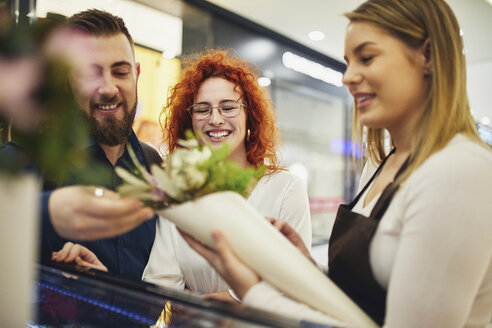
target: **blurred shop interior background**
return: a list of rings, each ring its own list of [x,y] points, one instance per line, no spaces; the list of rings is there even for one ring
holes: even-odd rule
[[[214,47],[231,47],[243,58],[256,64],[262,77],[259,81],[271,97],[276,109],[282,144],[280,157],[282,164],[303,178],[307,185],[312,215],[314,242],[328,239],[338,205],[354,196],[360,167],[355,167],[352,157],[351,128],[352,98],[341,82],[345,66],[343,60],[343,41],[347,21],[342,14],[357,7],[363,0],[312,0],[296,1],[274,0],[140,0],[136,1],[114,0],[31,0],[21,2],[18,11],[28,11],[31,18],[69,16],[76,12],[90,8],[99,8],[120,16],[125,20],[136,43],[136,55],[142,70],[138,86],[139,98],[137,117],[134,128],[140,139],[150,143],[163,153],[167,151],[161,143],[159,115],[166,101],[167,91],[179,78],[182,58],[192,52]],[[468,89],[472,111],[483,139],[492,147],[492,107],[489,100],[492,71],[492,3],[488,0],[447,0],[457,15],[462,28],[468,68]]]

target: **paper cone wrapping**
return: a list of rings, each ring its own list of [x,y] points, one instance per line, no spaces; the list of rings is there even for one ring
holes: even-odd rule
[[[322,272],[301,253],[293,245],[238,194],[228,191],[210,194],[195,200],[178,205],[159,211],[159,214],[173,222],[178,227],[213,249],[214,243],[212,236],[213,231],[220,230],[224,233],[236,254],[266,281],[292,298],[343,322],[356,327],[378,327],[375,323],[341,290]]]

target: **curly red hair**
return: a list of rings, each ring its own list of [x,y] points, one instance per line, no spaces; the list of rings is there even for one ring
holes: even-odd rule
[[[195,97],[201,84],[210,77],[221,77],[235,84],[242,92],[242,98],[246,106],[246,127],[250,134],[245,139],[245,145],[248,163],[256,166],[264,164],[272,171],[279,169],[276,151],[278,144],[278,128],[275,122],[275,114],[271,103],[257,82],[256,70],[249,64],[232,54],[230,50],[208,50],[194,57],[184,61],[184,69],[181,81],[171,88],[167,103],[161,114],[161,125],[163,129],[164,141],[168,146],[170,152],[177,148],[177,140],[185,138],[185,131],[192,128],[192,124],[188,109],[193,105]]]

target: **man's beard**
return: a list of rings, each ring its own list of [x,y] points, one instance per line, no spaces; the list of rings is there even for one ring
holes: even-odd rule
[[[90,122],[92,134],[95,140],[98,144],[102,144],[110,146],[114,146],[126,144],[130,135],[136,112],[137,103],[137,99],[135,96],[135,103],[132,109],[128,112],[128,105],[125,100],[122,104],[124,112],[124,116],[122,120],[119,120],[111,116],[104,117],[101,122],[98,121],[92,116],[88,118]]]

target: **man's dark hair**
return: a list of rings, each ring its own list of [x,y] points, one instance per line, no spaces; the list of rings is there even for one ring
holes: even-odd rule
[[[133,40],[122,18],[119,17],[107,12],[96,9],[90,9],[75,14],[67,19],[67,25],[74,28],[88,33],[94,36],[111,36],[122,32],[127,38],[132,46],[134,45]]]

